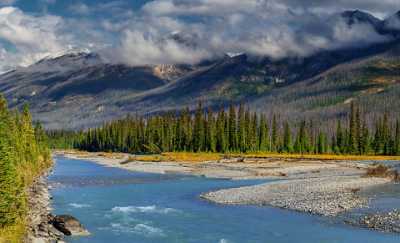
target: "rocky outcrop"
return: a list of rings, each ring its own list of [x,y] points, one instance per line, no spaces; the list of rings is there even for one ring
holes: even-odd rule
[[[53,216],[51,215],[51,211],[50,202],[51,198],[47,187],[46,174],[35,182],[33,184],[28,190],[28,198],[29,210],[27,219],[28,223],[28,231],[24,242],[40,243],[55,242],[59,242],[63,239],[64,234],[53,227],[49,222]]]
[[[77,219],[72,216],[68,215],[58,215],[60,216],[55,216],[50,222],[55,228],[64,234],[68,236],[84,236],[89,235],[89,233],[82,225]]]
[[[82,227],[79,221],[71,216],[54,216],[51,212],[52,210],[50,206],[51,197],[48,190],[47,179],[46,181],[47,175],[44,175],[35,181],[33,184],[27,191],[28,197],[29,210],[27,218],[28,226],[27,233],[24,242],[29,243],[62,243],[65,235],[87,235],[90,233]],[[61,227],[63,220],[65,223],[65,230]]]

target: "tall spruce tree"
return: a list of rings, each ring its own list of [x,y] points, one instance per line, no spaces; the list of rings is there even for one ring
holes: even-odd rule
[[[357,134],[356,115],[356,110],[354,102],[352,102],[351,105],[350,113],[349,118],[349,128],[348,147],[348,153],[352,154],[356,153],[357,149],[357,138],[356,140]]]
[[[290,126],[288,122],[286,121],[285,120],[284,126],[284,130],[283,147],[283,152],[287,153],[291,153],[293,149],[292,146],[292,136]]]
[[[228,136],[229,146],[229,150],[232,151],[237,151],[237,125],[236,110],[232,103],[229,108],[228,128],[228,132],[229,138]]]
[[[278,128],[279,130],[278,125],[277,119],[275,113],[273,116],[272,123],[271,140],[271,151],[276,152],[278,148]]]
[[[398,119],[396,122],[396,126],[395,131],[393,153],[391,154],[396,155],[400,155],[400,122]]]

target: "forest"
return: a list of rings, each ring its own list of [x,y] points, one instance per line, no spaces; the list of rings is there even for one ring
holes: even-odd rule
[[[73,148],[95,152],[104,151],[108,152],[147,153],[176,152],[182,151],[195,152],[243,153],[257,152],[312,154],[395,155],[400,155],[400,125],[399,120],[391,117],[389,113],[377,118],[372,122],[366,121],[360,107],[356,103],[351,104],[346,119],[337,119],[335,127],[329,127],[325,124],[305,119],[294,123],[281,119],[276,115],[267,118],[265,114],[259,114],[251,111],[242,104],[238,106],[231,105],[227,110],[222,108],[215,113],[211,108],[205,109],[200,102],[195,111],[191,112],[188,108],[181,111],[146,117],[132,116],[107,123],[100,127],[78,132],[58,131],[48,131],[52,148]]]
[[[0,96],[0,242],[21,242],[25,231],[25,218],[28,210],[26,190],[33,182],[44,171],[51,166],[52,162],[51,156],[47,141],[47,137],[43,128],[39,123],[33,125],[31,116],[28,106],[24,106],[21,112],[15,110],[11,111],[7,108],[7,103],[4,97]]]

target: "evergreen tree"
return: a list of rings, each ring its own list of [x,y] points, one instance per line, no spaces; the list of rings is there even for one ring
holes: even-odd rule
[[[338,153],[344,153],[346,148],[345,147],[345,138],[341,124],[341,123],[340,119],[337,124],[336,135],[336,145],[338,149],[337,150]]]
[[[395,155],[400,155],[400,121],[398,120],[397,119],[396,124],[395,132],[393,152],[392,154]]]
[[[295,152],[303,154],[309,152],[309,137],[307,136],[306,127],[306,122],[304,121],[303,120],[300,124],[299,131],[298,131],[294,149],[295,149]]]
[[[278,148],[278,126],[277,119],[275,115],[273,115],[272,125],[271,138],[271,151],[276,152]]]
[[[234,106],[232,105],[230,105],[229,109],[228,128],[228,132],[229,150],[232,151],[237,151],[237,125],[236,120],[237,122],[236,115],[236,111]]]
[[[348,149],[348,153],[352,154],[356,153],[357,149],[357,138],[356,140],[357,134],[356,116],[356,112],[354,103],[352,101],[351,106],[349,121],[349,132]]]
[[[283,152],[290,153],[291,153],[293,149],[292,146],[292,137],[290,127],[288,122],[286,121],[284,124],[284,130],[283,147]]]
[[[214,116],[212,111],[210,107],[207,114],[207,127],[206,131],[208,135],[207,136],[208,141],[207,142],[208,147],[208,151],[215,152],[217,151],[217,149],[216,126]]]
[[[205,139],[204,140],[205,131],[204,127],[203,108],[201,103],[199,103],[198,107],[195,114],[194,128],[193,133],[193,144],[194,148],[193,150],[197,152],[198,151],[204,151]]]
[[[259,131],[259,136],[258,134],[259,140],[259,150],[262,151],[269,151],[270,146],[269,143],[269,130],[266,117],[264,116],[266,115],[262,115],[260,120]]]
[[[226,135],[227,134],[226,129],[226,123],[227,125],[226,119],[225,112],[223,108],[221,108],[219,113],[217,117],[217,134],[216,138],[217,146],[217,151],[224,152],[226,152],[228,149],[228,139]]]
[[[245,123],[249,121],[246,121],[245,112],[245,110],[243,104],[240,104],[238,114],[238,143],[239,149],[241,152],[245,152],[247,148],[247,128],[248,124]]]

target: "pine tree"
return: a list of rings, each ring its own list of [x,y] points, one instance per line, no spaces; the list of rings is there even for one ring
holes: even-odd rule
[[[225,112],[223,108],[221,107],[220,111],[217,117],[217,126],[216,124],[217,134],[216,138],[217,146],[217,151],[224,152],[226,152],[228,149],[228,141],[226,129],[226,124],[227,124]]]
[[[389,155],[390,153],[391,148],[390,147],[390,131],[388,115],[386,112],[383,119],[382,128],[382,138],[381,136],[383,147],[383,154],[385,155]]]
[[[378,119],[375,124],[375,131],[374,140],[373,142],[375,155],[380,154],[382,150],[383,139],[382,130],[382,120],[380,119]]]
[[[340,119],[337,124],[336,135],[336,145],[338,148],[338,153],[344,153],[345,151],[345,138],[341,124],[341,123]]]
[[[277,119],[275,115],[273,115],[272,125],[271,138],[271,151],[276,152],[278,148],[278,126]]]
[[[259,131],[259,136],[258,134],[259,140],[259,150],[262,151],[269,151],[270,146],[269,143],[269,130],[266,117],[264,116],[266,115],[262,115],[260,120]]]
[[[20,175],[18,174],[16,166],[18,161],[16,160],[14,146],[17,142],[18,137],[13,133],[12,122],[10,115],[7,109],[7,104],[4,97],[0,97],[0,228],[14,224],[25,212],[23,183]]]
[[[327,153],[327,139],[326,135],[322,132],[319,132],[317,140],[317,154],[323,154]]]
[[[349,138],[348,145],[349,145],[347,153],[353,154],[356,153],[357,149],[357,138],[356,140],[357,134],[356,116],[356,112],[354,103],[352,101],[351,106],[349,121]]]
[[[283,147],[283,152],[290,153],[291,153],[293,149],[292,146],[292,137],[290,127],[288,122],[286,121],[285,120],[284,126],[284,130]]]
[[[203,108],[201,103],[199,103],[198,107],[195,114],[194,128],[193,133],[193,141],[194,151],[198,152],[199,151],[204,151],[204,146],[205,142],[204,139],[205,131],[204,127]]]
[[[232,105],[231,104],[229,109],[228,128],[228,132],[229,138],[228,136],[229,146],[229,150],[232,151],[237,151],[237,126],[236,111],[234,106]]]
[[[216,126],[215,122],[214,115],[211,108],[209,108],[207,114],[207,127],[206,131],[207,135],[207,142],[208,148],[207,150],[212,152],[216,152],[217,147],[216,130]]]
[[[392,154],[395,155],[400,155],[400,122],[398,119],[396,122],[395,134],[394,143],[394,149]]]
[[[303,154],[309,152],[309,137],[307,136],[306,127],[306,122],[304,121],[303,120],[300,124],[299,131],[298,131],[294,149],[295,149],[295,152]]]
[[[239,149],[241,152],[245,152],[247,148],[247,132],[246,134],[247,126],[245,116],[245,112],[243,104],[240,104],[238,114],[238,143]]]
[[[361,144],[363,139],[362,136],[363,134],[361,117],[360,110],[359,106],[356,107],[355,116],[355,140],[356,148],[355,148],[357,153],[360,154],[362,153],[362,147],[363,145]]]
[[[363,154],[368,154],[370,149],[370,143],[369,134],[369,130],[365,120],[361,128],[361,134],[359,144],[359,151],[360,155]]]

